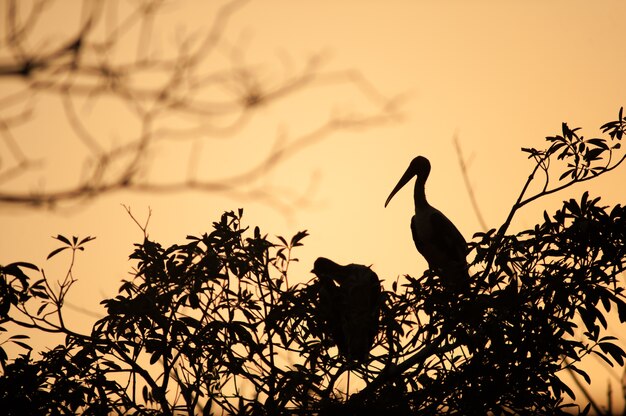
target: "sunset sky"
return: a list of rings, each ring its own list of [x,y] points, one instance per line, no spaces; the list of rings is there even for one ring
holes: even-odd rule
[[[199,172],[227,176],[246,165],[254,165],[281,133],[289,140],[307,133],[337,114],[371,114],[380,100],[397,98],[399,118],[357,129],[340,130],[294,155],[263,179],[275,189],[306,196],[307,204],[293,206],[289,215],[262,201],[244,200],[218,193],[186,192],[154,195],[116,192],[77,207],[55,211],[9,207],[0,210],[0,263],[27,261],[44,267],[48,273],[62,275],[68,259],[60,255],[46,263],[45,256],[59,244],[49,237],[59,234],[97,237],[78,258],[76,284],[68,302],[96,314],[104,313],[99,301],[115,295],[121,279],[127,278],[132,266],[127,257],[143,234],[120,204],[128,205],[139,220],[145,220],[149,208],[153,211],[148,228],[149,236],[165,245],[183,242],[186,236],[204,234],[224,211],[243,207],[245,224],[259,225],[264,233],[287,236],[306,228],[310,234],[299,251],[290,281],[309,281],[313,260],[322,255],[338,262],[369,264],[387,284],[404,274],[420,275],[427,266],[412,243],[409,224],[413,211],[412,186],[402,190],[385,209],[384,201],[414,156],[423,155],[431,160],[432,172],[426,188],[429,201],[453,221],[468,240],[481,229],[465,187],[453,140],[456,135],[468,164],[468,174],[487,227],[497,227],[503,222],[533,166],[520,148],[544,146],[546,136],[559,135],[562,121],[582,129],[583,136],[599,136],[601,124],[616,119],[620,107],[626,105],[626,1],[498,1],[476,0],[436,1],[380,0],[304,1],[268,0],[243,3],[227,23],[224,33],[224,56],[240,51],[240,58],[270,84],[291,69],[295,72],[313,55],[324,56],[325,63],[319,71],[325,74],[352,74],[361,84],[349,81],[325,81],[255,109],[247,123],[232,138],[220,139],[200,134],[197,139]],[[52,161],[39,172],[8,185],[30,191],[59,183],[77,173],[64,166],[79,146],[69,142],[60,145],[62,109],[57,102],[38,106],[37,119],[21,132],[32,152]],[[626,165],[599,179],[539,201],[523,209],[510,231],[517,231],[541,221],[542,210],[555,211],[564,199],[577,198],[586,190],[607,204],[625,203]],[[169,6],[155,23],[154,50],[166,53],[178,35],[204,30],[214,19],[217,7],[207,1],[191,1]],[[95,108],[82,110],[102,139],[114,141],[136,126],[101,103]],[[179,155],[170,142],[154,150],[153,158],[159,162],[156,177],[187,171],[189,146]],[[77,21],[79,1],[63,1],[41,25],[46,34],[61,31]],[[592,389],[603,396],[609,379],[613,384],[614,398],[621,407],[620,385],[609,373],[599,376]],[[87,332],[95,318],[77,312],[73,326]],[[4,96],[14,85],[5,80],[0,83],[0,96]],[[623,327],[615,327],[614,334],[623,333]],[[621,377],[621,368],[612,372]]]

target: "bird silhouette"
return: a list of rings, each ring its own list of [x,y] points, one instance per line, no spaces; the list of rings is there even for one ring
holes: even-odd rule
[[[377,275],[369,267],[357,264],[341,265],[321,256],[316,260],[312,271],[319,279],[320,286],[319,295],[319,313],[328,334],[337,346],[340,354],[350,361],[355,362],[363,362],[367,359],[378,330],[381,292],[380,282]]]
[[[395,194],[416,175],[414,193],[415,213],[411,221],[411,229],[414,242],[418,251],[427,261],[430,269],[436,272],[445,279],[444,283],[455,285],[465,285],[468,281],[468,268],[466,259],[467,249],[467,244],[464,238],[455,225],[443,214],[427,202],[425,191],[425,185],[431,170],[430,162],[424,156],[418,156],[411,161],[409,166],[385,202],[385,208]]]

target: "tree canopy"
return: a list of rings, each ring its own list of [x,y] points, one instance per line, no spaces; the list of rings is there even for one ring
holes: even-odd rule
[[[355,363],[340,354],[320,312],[320,279],[289,279],[289,267],[309,234],[304,230],[289,238],[270,238],[257,227],[245,225],[242,209],[222,214],[210,231],[165,248],[148,237],[147,230],[130,257],[135,267],[132,279],[122,282],[117,297],[104,300],[108,315],[97,321],[89,333],[80,333],[65,325],[64,299],[76,278],[72,272],[76,256],[93,238],[56,236],[60,246],[48,256],[70,255],[67,275],[60,279],[48,276],[36,265],[20,262],[4,265],[0,271],[0,317],[4,332],[12,325],[0,351],[0,406],[10,414],[342,414],[529,414],[588,413],[592,404],[580,409],[565,399],[575,398],[572,388],[560,376],[566,371],[575,372],[589,384],[590,376],[578,366],[582,358],[592,353],[611,365],[623,365],[626,355],[614,337],[607,334],[609,312],[616,310],[622,323],[626,318],[623,272],[626,265],[626,206],[602,206],[600,198],[585,192],[577,199],[565,200],[561,208],[540,218],[534,227],[510,235],[507,230],[518,209],[542,197],[603,175],[618,167],[626,158],[619,146],[626,129],[626,119],[620,109],[618,119],[601,126],[607,137],[587,139],[564,122],[560,134],[548,137],[546,149],[523,149],[536,164],[509,215],[499,229],[476,233],[469,244],[470,285],[451,288],[432,269],[419,276],[401,276],[381,293],[379,328],[368,358]],[[14,332],[15,326],[66,335],[65,342],[34,357],[27,337]],[[11,341],[27,351],[16,357],[8,357],[3,346]],[[535,194],[527,194],[532,181],[543,181]],[[354,380],[348,392],[341,381],[349,373]]]

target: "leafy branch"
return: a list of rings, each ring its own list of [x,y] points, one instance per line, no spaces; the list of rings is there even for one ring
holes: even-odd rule
[[[538,199],[565,189],[575,184],[580,183],[596,178],[613,170],[622,164],[626,158],[626,154],[619,155],[616,161],[613,156],[621,147],[620,141],[626,131],[626,118],[623,114],[623,107],[619,109],[618,120],[605,123],[601,128],[603,133],[608,133],[610,139],[600,138],[587,139],[577,133],[581,128],[570,129],[566,123],[562,123],[562,134],[545,137],[550,145],[547,149],[522,148],[522,151],[529,154],[528,158],[535,160],[535,165],[503,224],[499,228],[497,232],[497,240],[503,238],[518,210],[524,206]],[[560,175],[556,184],[551,180],[550,167],[555,158],[559,161],[566,161],[566,168]],[[539,171],[545,175],[542,190],[530,196],[526,196],[527,191]],[[483,278],[487,277],[495,257],[494,250],[487,260],[483,274]],[[498,247],[499,240],[493,247]]]

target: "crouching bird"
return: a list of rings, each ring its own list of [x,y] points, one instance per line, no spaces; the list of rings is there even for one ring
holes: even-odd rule
[[[340,265],[326,258],[321,257],[316,260],[312,271],[319,279],[320,288],[319,293],[319,313],[323,326],[338,348],[341,355],[351,362],[363,362],[367,360],[371,348],[378,331],[381,293],[380,282],[377,275],[368,267],[356,264]]]
[[[385,203],[385,208],[395,194],[414,177],[416,177],[414,192],[415,213],[411,221],[411,229],[414,242],[418,251],[427,261],[430,269],[439,274],[445,284],[456,286],[464,286],[468,284],[468,267],[466,259],[467,249],[467,244],[463,236],[452,222],[443,214],[428,203],[425,194],[425,185],[431,170],[430,162],[424,156],[418,156],[413,159],[408,168],[388,197]]]

